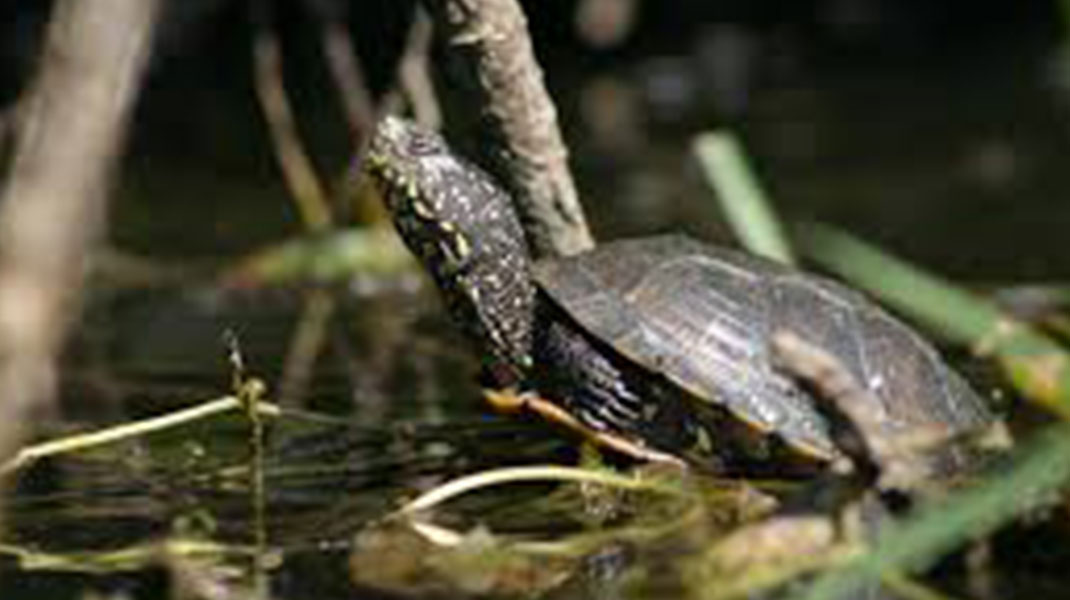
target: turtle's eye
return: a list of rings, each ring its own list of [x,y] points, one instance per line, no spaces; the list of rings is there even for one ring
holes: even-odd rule
[[[407,150],[412,156],[429,156],[443,152],[442,144],[437,135],[429,135],[418,133],[413,135],[409,138]]]

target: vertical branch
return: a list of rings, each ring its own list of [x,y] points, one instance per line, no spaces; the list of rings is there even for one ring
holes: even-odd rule
[[[534,252],[538,255],[572,254],[590,248],[593,244],[567,163],[567,151],[558,128],[556,110],[545,88],[542,73],[535,58],[524,15],[517,0],[424,0],[448,46],[447,59],[452,61],[450,72],[458,74],[457,85],[473,99],[465,105],[479,106],[482,111],[481,131],[485,139],[479,146],[491,152],[486,158],[487,165],[511,191],[524,220]]]
[[[286,94],[282,71],[282,59],[279,39],[272,23],[268,0],[252,0],[252,18],[254,26],[253,53],[256,92],[271,134],[276,157],[291,195],[307,228],[314,230],[323,230],[330,226],[332,218],[324,190],[301,142],[292,109]]]
[[[152,0],[61,0],[55,4],[40,70],[20,113],[12,171],[0,198],[0,390],[0,458],[8,459],[28,435],[28,423],[34,414],[50,405],[56,382],[56,361],[67,327],[76,313],[82,280],[92,246],[102,235],[109,177],[121,149],[126,124],[146,66],[159,3]]]
[[[307,389],[317,360],[324,348],[327,335],[337,307],[335,297],[326,289],[313,288],[304,293],[301,313],[290,341],[279,386],[278,401],[281,406],[288,407],[295,406]]]
[[[418,122],[432,129],[439,129],[442,120],[441,112],[430,74],[429,57],[433,30],[431,21],[425,10],[418,8],[408,36],[398,69],[398,83],[409,103]]]
[[[367,86],[363,72],[343,15],[339,12],[345,9],[341,3],[321,0],[309,3],[320,23],[321,46],[332,80],[340,98],[344,114],[353,140],[360,140],[374,128],[376,119],[375,112],[375,103]]]
[[[323,231],[332,225],[333,219],[325,190],[300,137],[285,86],[279,38],[273,23],[268,0],[253,0],[251,15],[254,27],[253,51],[256,90],[271,136],[274,150],[292,199],[296,203],[306,230]],[[322,40],[332,76],[342,98],[347,120],[355,140],[361,127],[369,127],[374,121],[372,108],[352,46],[343,25],[327,4],[313,3],[323,24]],[[322,341],[334,310],[334,298],[321,290],[313,290],[307,293],[296,336],[292,339],[283,370],[280,398],[282,404],[292,404],[303,392],[322,347]]]

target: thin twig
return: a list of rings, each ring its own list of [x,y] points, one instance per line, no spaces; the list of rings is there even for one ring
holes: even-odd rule
[[[291,195],[307,228],[314,231],[324,230],[332,224],[332,217],[323,187],[307,154],[300,138],[292,109],[286,93],[282,69],[281,47],[277,33],[271,21],[271,14],[268,0],[255,0],[251,6],[251,15],[254,27],[252,50],[255,69],[255,85],[258,98],[273,141],[276,157]]]
[[[265,428],[260,407],[266,387],[258,380],[252,379],[242,382],[240,388],[234,391],[242,403],[250,428],[249,442],[250,446],[250,506],[253,517],[251,525],[256,551],[251,565],[253,588],[259,598],[268,598],[269,586],[268,569],[269,563],[268,544],[267,494],[264,468],[265,458]]]
[[[392,86],[383,94],[375,108],[373,121],[376,125],[383,116],[401,113],[406,101],[410,103],[416,120],[426,126],[437,129],[441,123],[441,112],[429,72],[429,56],[433,31],[432,23],[424,10],[418,10],[406,38],[404,49],[397,65]],[[363,178],[363,161],[373,136],[366,136],[361,139],[348,163],[349,169],[335,194],[336,198],[348,199],[355,195]],[[357,208],[370,216],[363,221],[379,223],[386,218],[380,204],[373,207],[362,206]]]
[[[431,20],[426,11],[418,7],[405,46],[398,68],[398,83],[411,108],[415,120],[425,126],[434,129],[440,128],[442,120],[441,110],[430,73],[430,54],[433,30]]]
[[[369,89],[345,19],[345,3],[320,1],[305,3],[313,7],[313,11],[320,22],[320,39],[322,51],[333,83],[336,89],[353,140],[358,141],[368,136],[374,127],[376,120],[375,102]]]
[[[52,456],[85,450],[171,428],[219,414],[244,408],[242,403],[236,396],[226,396],[221,398],[204,402],[195,406],[151,418],[127,423],[87,433],[70,436],[25,447],[18,451],[13,458],[0,465],[0,477],[25,467],[40,459]],[[257,411],[269,416],[278,416],[282,413],[278,406],[260,401],[257,405]]]
[[[252,6],[252,16],[255,28],[253,47],[257,94],[271,133],[276,156],[293,200],[297,206],[307,230],[322,231],[333,225],[333,218],[325,190],[300,137],[284,84],[279,38],[271,20],[271,13],[267,0],[256,0]],[[323,43],[332,74],[343,98],[351,128],[369,125],[372,121],[369,102],[352,46],[340,20],[328,18],[325,11],[319,11],[324,22]],[[284,375],[284,400],[299,395],[322,344],[322,333],[311,338],[301,329],[292,341]],[[324,302],[331,303],[321,292],[312,291],[305,297],[306,313],[320,314]]]
[[[198,539],[169,538],[162,540],[136,544],[112,550],[59,553],[42,552],[38,549],[0,542],[0,555],[17,559],[20,569],[28,571],[38,571],[113,575],[117,572],[141,570],[167,562],[169,558],[185,558],[221,562],[226,558],[247,555],[253,550],[231,543],[221,543]],[[234,596],[226,596],[231,600],[235,600]]]
[[[458,478],[438,486],[407,503],[399,510],[399,514],[411,514],[427,510],[468,492],[507,483],[539,481],[572,482],[604,485],[620,489],[650,491],[674,495],[684,495],[681,490],[652,481],[619,475],[605,471],[599,471],[556,465],[534,465],[487,470]]]

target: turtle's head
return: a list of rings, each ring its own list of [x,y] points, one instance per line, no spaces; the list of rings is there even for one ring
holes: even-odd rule
[[[480,168],[453,153],[440,134],[396,117],[385,117],[378,126],[366,158],[366,168],[405,243],[431,273],[457,323],[493,357],[524,369],[530,362],[529,351],[534,304],[534,286],[531,279],[531,261],[519,220],[508,195]]]

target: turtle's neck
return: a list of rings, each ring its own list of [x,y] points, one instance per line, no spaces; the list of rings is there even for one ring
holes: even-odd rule
[[[365,163],[391,214],[396,227],[411,251],[420,259],[441,292],[454,321],[493,360],[524,371],[530,366],[532,331],[536,301],[531,258],[519,219],[508,194],[482,169],[453,153],[439,134],[402,119],[387,117],[379,124]]]

